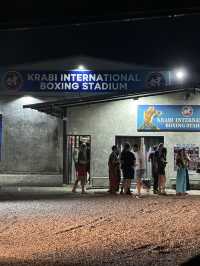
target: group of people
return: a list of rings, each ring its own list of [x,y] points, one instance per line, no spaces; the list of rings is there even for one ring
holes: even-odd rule
[[[147,185],[144,181],[145,169],[145,157],[143,153],[140,149],[139,145],[135,144],[133,147],[133,152],[131,151],[131,147],[129,143],[124,143],[123,149],[121,155],[116,145],[112,147],[112,151],[109,157],[108,163],[109,171],[109,192],[115,194],[120,190],[120,194],[126,194],[131,195],[131,182],[134,178],[136,181],[136,197],[139,198],[141,197],[141,190],[144,186],[149,189],[150,184]],[[167,163],[166,157],[167,155],[167,150],[163,143],[161,143],[157,146],[154,146],[148,157],[148,161],[151,162],[151,166],[153,182],[153,194],[166,195],[166,177],[165,170]],[[189,185],[188,164],[190,159],[185,150],[181,149],[178,153],[176,160],[177,169],[176,188],[176,195],[187,195],[186,191],[190,189]],[[123,178],[121,183],[121,173]],[[120,183],[122,188],[120,189]]]
[[[145,157],[138,144],[133,145],[133,153],[130,144],[127,142],[124,143],[122,152],[120,154],[118,147],[114,145],[108,161],[109,175],[109,192],[113,194],[117,193],[130,195],[132,194],[131,187],[131,183],[134,178],[136,181],[136,197],[141,198],[141,190],[144,186],[149,191],[151,184],[145,182],[145,165],[146,167]],[[167,163],[166,158],[167,154],[167,150],[161,142],[158,146],[154,146],[148,157],[148,161],[151,162],[151,166],[153,182],[153,193],[155,194],[166,195],[165,187],[166,185],[166,179],[165,170]],[[81,184],[82,193],[85,193],[85,187],[90,170],[90,151],[86,143],[82,143],[78,152],[77,158],[75,161],[76,179],[72,191],[75,193],[79,180]],[[190,190],[188,170],[188,167],[190,159],[184,148],[180,149],[176,157],[177,172],[176,185],[176,195],[187,195],[186,191]]]

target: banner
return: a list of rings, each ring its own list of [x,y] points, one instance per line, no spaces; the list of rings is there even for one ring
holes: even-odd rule
[[[184,132],[191,131],[200,131],[200,105],[139,105],[137,115],[137,131],[151,131],[155,132],[164,131],[180,131]]]
[[[174,84],[174,79],[172,73],[169,71],[151,71],[147,70],[119,71],[89,71],[85,70],[59,71],[31,71],[21,70],[17,71],[11,70],[1,74],[1,84],[2,89],[10,91],[40,92],[46,91],[49,92],[98,92],[121,91],[142,92],[154,89],[163,88]]]

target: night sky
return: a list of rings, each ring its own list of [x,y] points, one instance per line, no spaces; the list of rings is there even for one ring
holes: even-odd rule
[[[12,30],[6,31],[0,31],[0,67],[6,66],[34,61],[72,56],[83,55],[96,57],[132,63],[162,67],[171,67],[184,66],[192,71],[196,71],[200,72],[200,35],[199,31],[200,19],[200,15],[190,15],[182,17],[170,18],[150,19],[128,22],[121,22],[93,24],[88,24],[77,26],[70,26],[50,28],[44,28],[32,30],[22,30],[16,31]]]

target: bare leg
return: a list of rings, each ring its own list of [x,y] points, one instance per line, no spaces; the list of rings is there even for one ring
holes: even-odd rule
[[[130,195],[131,191],[130,193],[131,183],[131,179],[128,179],[127,182],[127,191]]]
[[[160,175],[159,180],[160,178],[159,191],[160,192],[163,194],[166,194],[165,189],[166,178],[165,175]]]
[[[120,194],[123,194],[123,192],[125,189],[125,180],[123,178],[122,182]]]
[[[166,177],[167,176],[163,175],[163,179],[162,182],[163,180],[162,187],[163,193],[165,193],[165,189],[166,181]]]
[[[128,192],[127,191],[127,179],[124,179],[124,187],[123,185],[124,189],[124,193]]]
[[[136,182],[137,193],[140,197],[141,193],[141,191],[142,185],[141,178],[137,177],[137,182],[136,180],[137,184]]]
[[[124,193],[126,194],[130,194],[131,180],[132,179],[125,179],[124,182]]]
[[[85,193],[85,186],[87,177],[82,177],[81,179],[81,183],[82,193]]]
[[[72,192],[76,192],[76,188],[78,184],[79,180],[78,177],[75,182],[73,187]]]
[[[160,174],[158,177],[158,190],[160,194],[161,192],[162,180],[162,176]]]

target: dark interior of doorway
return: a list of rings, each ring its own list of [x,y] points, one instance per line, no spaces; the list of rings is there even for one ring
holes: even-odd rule
[[[91,155],[90,157],[91,147],[91,136],[89,135],[68,135],[67,138],[67,174],[69,182],[69,184],[71,184],[75,181],[76,175],[75,166],[75,162],[78,158],[78,153],[80,146],[82,143],[86,143],[88,151],[89,157],[89,168],[88,175],[87,179],[89,184],[90,182],[90,161]]]
[[[151,179],[151,166],[149,162],[148,161],[148,156],[151,151],[153,146],[155,145],[159,145],[159,143],[164,143],[164,136],[116,136],[115,139],[115,143],[121,152],[123,148],[123,144],[126,142],[128,142],[131,146],[132,152],[134,144],[138,144],[142,149],[144,153],[145,159],[145,165],[146,169],[145,174],[145,178]]]

